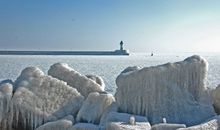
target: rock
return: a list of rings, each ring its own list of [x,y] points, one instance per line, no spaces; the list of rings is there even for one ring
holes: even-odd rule
[[[0,129],[6,129],[9,124],[8,124],[9,122],[7,120],[9,113],[11,101],[12,96],[13,86],[10,81],[8,82],[9,81],[4,81],[0,83]]]
[[[73,123],[69,120],[64,119],[56,121],[52,122],[49,122],[41,126],[34,130],[65,130],[72,129],[72,127]]]
[[[91,79],[86,77],[87,76],[82,75],[73,69],[68,66],[67,64],[61,63],[57,63],[53,65],[52,65],[47,73],[53,77],[57,78],[66,82],[67,82],[67,84],[77,89],[82,95],[86,97],[92,92],[103,92],[104,90],[104,88],[97,83]]]
[[[130,113],[132,114],[146,116],[151,124],[161,123],[163,118],[166,118],[169,123],[185,124],[189,126],[193,125],[198,124],[215,115],[214,109],[213,109],[210,96],[206,93],[207,87],[206,89],[205,83],[208,63],[204,59],[198,56],[193,56],[188,58],[181,62],[169,63],[162,65],[151,67],[147,67],[140,69],[136,67],[126,69],[117,77],[116,82],[117,86],[118,86],[115,97],[118,104],[119,110],[121,112]]]
[[[135,121],[140,123],[143,122],[146,124],[148,123],[148,129],[149,128],[151,127],[149,122],[147,121],[149,120],[145,117],[136,115],[133,115],[126,113],[110,112],[109,112],[106,117],[107,118],[102,118],[101,122],[100,123],[100,127],[105,128],[106,128],[109,123],[114,122],[121,122],[129,124],[130,117],[132,117],[132,115],[135,119]]]
[[[177,130],[219,130],[220,128],[220,116],[217,116],[213,118],[208,121],[206,121],[206,122],[199,125],[194,126],[186,128],[181,128]]]
[[[81,107],[84,100],[84,97],[75,89],[71,87],[64,82],[46,75],[42,73],[38,73],[39,69],[34,67],[30,67],[23,70],[21,74],[16,81],[17,86],[17,90],[16,90],[12,99],[12,104],[13,104],[11,112],[13,116],[12,117],[13,124],[12,124],[14,128],[18,128],[24,130],[31,130],[47,122],[51,122],[69,115],[77,116],[76,115]],[[34,77],[28,77],[32,75]],[[35,73],[37,74],[30,74]],[[28,74],[29,76],[25,75]]]
[[[80,110],[77,116],[76,120],[79,122],[85,122],[90,123],[99,124],[101,117],[104,114],[108,107],[110,107],[113,102],[115,102],[115,98],[110,94],[100,94],[97,92],[92,92],[94,93],[90,93],[86,100],[84,101],[83,105]]]
[[[136,123],[135,125],[131,125],[127,123],[121,122],[110,122],[112,123],[108,123],[107,128],[106,130],[150,130],[151,128],[149,125],[149,123],[141,122],[136,122]]]
[[[153,125],[151,129],[152,130],[176,130],[180,128],[186,128],[186,125],[184,124],[172,124],[162,123],[158,123],[160,124]]]
[[[212,92],[212,96],[214,104],[213,105],[217,114],[220,114],[220,85],[218,85],[218,87]]]
[[[99,76],[95,75],[86,75],[86,77],[94,81],[102,87],[102,90],[104,90],[105,86],[104,80]]]
[[[75,124],[72,128],[72,130],[100,130],[99,127],[99,126],[93,124],[87,123],[79,123]]]

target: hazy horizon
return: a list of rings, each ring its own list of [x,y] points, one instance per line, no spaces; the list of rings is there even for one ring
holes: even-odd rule
[[[119,43],[122,39],[125,43],[124,48],[134,52],[220,52],[220,7],[219,9],[220,1],[216,0],[186,0],[182,1],[172,0],[140,0],[136,1],[132,0],[86,0],[76,1],[66,0],[62,1],[56,0],[24,0],[20,1],[12,0],[0,0],[0,42],[1,50],[80,50],[84,51],[91,50],[114,50],[119,48]]]

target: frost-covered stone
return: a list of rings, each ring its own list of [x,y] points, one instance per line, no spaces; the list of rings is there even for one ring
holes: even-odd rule
[[[176,130],[180,128],[186,128],[186,125],[184,124],[172,124],[162,123],[158,123],[160,124],[153,125],[151,129],[152,130]]]
[[[78,123],[74,125],[71,130],[100,130],[98,125],[90,124],[92,123]]]
[[[213,118],[208,121],[206,121],[206,122],[199,125],[194,126],[186,128],[181,128],[177,130],[219,130],[220,128],[220,116],[217,116]]]
[[[83,105],[78,114],[76,120],[79,122],[86,122],[90,123],[99,124],[101,117],[105,112],[110,105],[114,102],[115,102],[115,98],[110,94],[100,94],[97,92],[92,92],[94,93],[90,93],[86,100],[84,101]]]
[[[106,130],[150,130],[151,128],[151,126],[149,126],[149,123],[141,122],[136,122],[136,123],[135,125],[131,125],[127,123],[121,122],[110,122],[112,123],[108,123]]]
[[[212,92],[212,96],[213,98],[215,111],[219,114],[220,114],[220,85],[218,85],[218,87]]]
[[[91,79],[86,77],[87,76],[82,75],[73,69],[68,66],[67,64],[61,63],[57,63],[53,65],[49,68],[48,74],[54,77],[64,81],[68,83],[67,84],[77,89],[82,95],[86,97],[92,92],[103,92],[104,90],[104,88],[100,85]]]
[[[95,75],[86,75],[87,78],[91,79],[101,86],[102,88],[103,91],[105,87],[105,85],[104,80],[99,76]]]
[[[0,84],[0,129],[6,129],[6,128],[8,125],[7,117],[9,114],[10,107],[12,95],[13,87],[11,83],[11,82],[2,81]]]
[[[13,96],[12,101],[13,105],[11,111],[12,115],[13,127],[18,128],[25,130],[26,129],[30,130],[35,128],[45,123],[50,121],[54,121],[68,115],[76,116],[77,113],[82,105],[84,98],[76,89],[69,86],[64,82],[52,77],[44,75],[43,73],[36,73],[40,75],[30,74],[37,72],[33,70],[40,70],[34,67],[30,67],[23,70],[21,74],[16,81],[18,86],[16,91]],[[28,72],[28,76],[25,75],[27,74],[26,69]],[[33,77],[29,77],[29,76],[35,75]]]
[[[135,122],[139,122],[139,123],[141,122],[148,123],[148,124],[150,128],[150,123],[148,121],[146,117],[135,115],[133,115],[126,113],[110,112],[109,112],[106,117],[107,118],[102,118],[100,122],[100,126],[104,128],[106,128],[107,125],[111,122],[123,122],[129,124],[130,117],[134,116],[133,117],[135,118]]]
[[[67,130],[72,129],[72,128],[73,123],[69,120],[63,119],[61,120],[56,121],[52,122],[49,122],[35,129],[36,130]]]
[[[198,124],[215,115],[211,102],[211,99],[208,94],[207,96],[205,83],[208,63],[202,58],[198,56],[193,56],[188,58],[181,62],[173,63],[167,63],[167,64],[139,69],[137,67],[126,69],[117,77],[116,82],[117,86],[118,86],[116,94],[116,101],[119,106],[119,111],[132,114],[139,115],[147,116],[150,123],[154,124],[162,122],[162,118],[166,118],[168,123],[173,123],[191,125]]]

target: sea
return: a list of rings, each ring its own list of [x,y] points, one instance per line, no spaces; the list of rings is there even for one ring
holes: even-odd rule
[[[66,56],[58,55],[60,56],[44,55],[40,56],[32,55],[0,55],[0,80],[10,79],[14,81],[20,74],[23,69],[30,66],[35,66],[40,68],[46,74],[51,65],[58,62],[62,63],[66,63],[70,66],[75,70],[82,74],[90,74],[97,75],[102,77],[105,83],[105,90],[110,93],[115,94],[117,87],[115,81],[117,77],[126,67],[133,66],[146,67],[158,65],[163,64],[170,62],[176,62],[181,61],[190,56],[195,55],[199,55],[203,57],[208,61],[209,65],[209,69],[207,77],[207,87],[212,89],[216,87],[220,84],[220,53],[157,53],[153,55],[155,56],[150,56],[150,53],[132,53],[128,56],[76,56],[70,55]]]

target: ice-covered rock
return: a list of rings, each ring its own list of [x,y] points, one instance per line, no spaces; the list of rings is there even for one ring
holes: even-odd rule
[[[119,111],[132,114],[139,115],[147,116],[149,122],[153,124],[162,122],[162,118],[166,118],[168,123],[175,123],[179,124],[193,125],[198,124],[211,117],[215,115],[215,113],[211,103],[211,98],[206,92],[206,88],[205,83],[206,79],[206,75],[208,67],[206,60],[198,56],[193,56],[188,58],[181,62],[169,63],[162,65],[151,67],[147,67],[140,69],[136,67],[126,69],[117,77],[116,82],[118,87],[116,93],[116,101],[119,106]]]
[[[95,75],[89,75],[91,74],[85,76],[90,79],[91,79],[101,86],[102,86],[102,90],[104,90],[105,86],[104,80],[99,76]]]
[[[181,128],[177,130],[219,130],[220,128],[220,116],[217,116],[213,118],[208,121],[206,121],[206,122],[199,125],[193,126],[186,128]]]
[[[146,117],[142,116],[134,115],[126,113],[120,113],[116,112],[112,111],[114,112],[109,112],[106,117],[107,118],[102,118],[100,122],[100,127],[105,128],[106,128],[109,123],[114,122],[123,122],[129,124],[129,121],[132,116],[135,118],[135,122],[140,122],[138,123],[144,122],[144,123],[149,125],[149,129],[150,128],[150,124],[147,119]]]
[[[53,65],[52,65],[47,73],[53,77],[57,78],[66,82],[67,82],[67,84],[77,89],[82,95],[86,97],[92,92],[103,92],[104,90],[103,86],[100,85],[91,79],[79,73],[70,67],[66,64],[62,63],[57,63]]]
[[[127,123],[121,122],[110,122],[112,123],[108,123],[106,130],[150,130],[151,128],[151,126],[149,126],[149,123],[143,122],[136,122],[136,123],[135,125],[131,125]]]
[[[30,130],[35,128],[45,123],[50,121],[54,121],[68,115],[76,116],[77,113],[82,105],[84,98],[76,89],[71,87],[64,82],[50,76],[45,75],[42,73],[38,73],[41,71],[37,68],[33,67],[30,67],[23,70],[21,74],[16,81],[17,89],[14,94],[12,100],[12,104],[13,104],[11,109],[13,125],[14,128],[19,128],[24,130],[26,129]]]
[[[74,125],[71,130],[100,130],[98,125],[93,124],[89,123],[78,123]]]
[[[12,95],[13,87],[11,83],[12,82],[4,81],[0,83],[0,129],[6,129],[6,128],[8,125],[7,117],[9,114],[10,107]]]
[[[71,120],[61,119],[63,120],[58,120],[53,122],[49,122],[35,129],[36,130],[67,130],[72,129],[73,122],[72,124]]]
[[[109,108],[114,101],[115,103],[115,98],[110,94],[100,94],[97,92],[92,92],[94,93],[90,93],[86,100],[84,101],[83,105],[80,110],[78,114],[77,115],[77,119],[75,119],[79,122],[86,122],[90,123],[99,124],[101,117],[105,112],[106,110],[107,112],[108,106]]]
[[[184,124],[172,124],[162,123],[158,123],[160,124],[153,125],[151,129],[152,130],[176,130],[180,128],[186,128],[186,125]]]
[[[212,93],[212,97],[214,102],[213,106],[214,104],[215,112],[216,110],[217,114],[220,114],[220,85],[218,85],[218,86]]]

